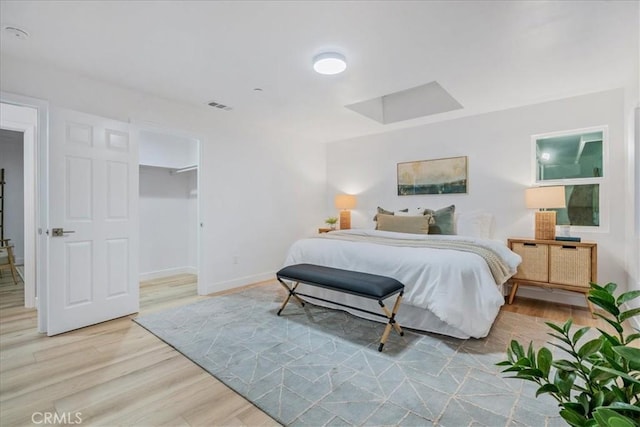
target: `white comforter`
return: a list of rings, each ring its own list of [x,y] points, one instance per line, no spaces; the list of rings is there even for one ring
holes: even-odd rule
[[[503,260],[513,275],[522,259],[508,249],[503,243],[491,240],[457,236],[431,235],[414,235],[373,230],[341,230],[332,232],[330,236],[320,236],[297,241],[290,247],[284,266],[301,263],[308,263],[371,273],[393,277],[406,285],[403,304],[428,310],[456,333],[442,332],[461,338],[472,337],[479,338],[487,335],[504,301],[500,283],[496,283],[486,262],[481,256],[465,251],[404,246],[413,241],[436,240],[452,240],[468,242],[491,249]],[[338,239],[342,234],[347,239],[353,235],[402,239],[402,246]],[[321,295],[326,291],[313,287],[309,287],[304,291],[310,294]],[[403,307],[398,312],[398,320],[401,325],[412,328],[411,324],[403,324]],[[353,296],[344,295],[344,301],[353,302]]]

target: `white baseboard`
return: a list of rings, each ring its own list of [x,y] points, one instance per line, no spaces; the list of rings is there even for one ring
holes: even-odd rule
[[[223,291],[260,282],[265,281],[271,280],[275,279],[275,271],[271,272],[268,272],[252,275],[242,277],[234,279],[228,281],[218,282],[210,284],[206,284],[205,287],[204,294],[209,294]]]
[[[167,269],[149,272],[141,273],[139,275],[139,280],[142,281],[151,280],[175,275],[184,274],[198,274],[197,268],[193,267],[177,267],[175,268]]]
[[[570,305],[583,307],[587,307],[586,301],[584,294],[557,289],[552,289],[523,285],[521,284],[518,289],[518,290],[513,303],[517,303],[518,297],[522,297],[541,300]]]

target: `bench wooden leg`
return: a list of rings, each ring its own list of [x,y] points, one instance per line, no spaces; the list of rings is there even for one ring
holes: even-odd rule
[[[384,305],[382,301],[378,301],[381,308],[389,320],[382,335],[380,343],[378,349],[379,352],[381,352],[387,340],[392,328],[393,327],[400,336],[404,336],[404,332],[402,330],[400,326],[395,319],[402,298],[403,292],[401,292],[398,296],[391,312]]]
[[[288,294],[280,308],[277,313],[279,316],[283,310],[288,303],[292,296],[293,297],[295,298],[302,307],[304,307],[304,303],[295,293],[295,291],[300,282],[296,282],[291,289],[282,280],[278,279],[282,286],[287,290]]]

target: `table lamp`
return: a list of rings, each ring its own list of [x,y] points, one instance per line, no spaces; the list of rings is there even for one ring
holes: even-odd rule
[[[565,190],[564,186],[546,186],[542,187],[535,187],[526,189],[525,194],[526,208],[539,209],[562,208],[566,207],[565,196]],[[535,239],[542,240],[555,240],[556,211],[550,211],[538,210],[535,215]]]
[[[352,195],[345,194],[335,195],[335,207],[340,210],[340,229],[350,229],[351,227],[350,221],[351,219],[350,209],[355,208],[356,204],[356,197]]]

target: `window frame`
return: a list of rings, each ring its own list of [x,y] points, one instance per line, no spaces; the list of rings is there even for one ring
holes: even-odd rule
[[[608,184],[610,175],[609,166],[609,129],[608,125],[600,125],[591,127],[560,131],[535,134],[531,136],[532,158],[531,170],[532,172],[531,180],[534,186],[555,186],[560,185],[565,186],[574,185],[599,184],[599,196],[598,200],[599,220],[599,225],[595,226],[584,226],[570,225],[570,231],[578,233],[609,232],[609,199],[610,189]],[[548,138],[567,136],[578,134],[592,133],[594,132],[602,132],[602,176],[598,177],[539,180],[538,175],[537,141],[541,139]]]

